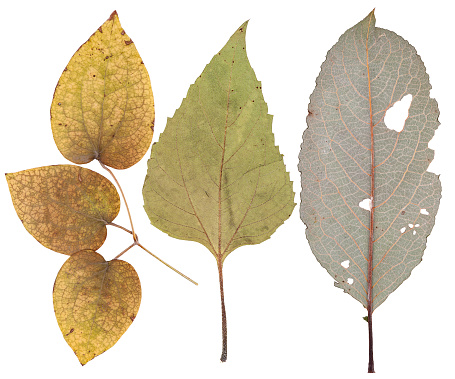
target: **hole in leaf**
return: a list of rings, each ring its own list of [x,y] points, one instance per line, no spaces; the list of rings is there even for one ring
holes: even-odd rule
[[[414,227],[419,227],[421,225],[419,224],[415,224]]]
[[[413,233],[411,234],[416,235],[417,231],[416,233],[416,230],[413,230]]]
[[[365,199],[360,202],[359,203],[359,207],[361,207],[363,209],[370,211],[371,209],[371,199],[367,199],[369,198]]]
[[[425,215],[429,215],[429,213],[426,209],[422,209],[421,208],[420,213]]]
[[[412,224],[408,224],[409,228],[413,228],[414,225]]]
[[[341,262],[341,266],[343,266],[345,268],[349,268],[350,262],[349,260],[344,260],[346,261]]]
[[[401,233],[404,233],[406,229],[406,227],[402,227],[400,230]]]
[[[347,281],[348,284],[351,285],[352,285],[354,281],[353,278],[348,278]]]
[[[402,131],[405,123],[406,118],[408,117],[408,113],[409,109],[412,99],[412,94],[407,94],[409,95],[404,96],[401,100],[395,103],[392,107],[387,110],[384,120],[385,123],[388,128],[395,131],[400,132]]]

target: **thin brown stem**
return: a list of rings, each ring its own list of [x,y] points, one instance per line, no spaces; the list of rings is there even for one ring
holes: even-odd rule
[[[368,369],[368,373],[375,373],[374,368],[373,349],[373,342],[372,323],[372,312],[370,308],[368,311],[368,321],[369,341],[369,358]]]
[[[111,222],[106,225],[108,225],[116,227],[121,229],[129,233],[130,234],[132,234],[132,231],[124,227],[119,225],[112,222]]]
[[[135,241],[133,244],[128,247],[116,256],[114,259],[118,259],[119,258],[125,253],[137,244]]]
[[[118,181],[112,171],[99,160],[100,165],[107,171],[108,171],[114,180],[117,185],[119,189],[126,207],[131,226],[131,231],[124,227],[117,224],[111,222],[106,225],[114,226],[123,230],[129,233],[133,236],[134,243],[114,258],[115,260],[125,253],[134,246],[138,246],[158,260],[166,266],[186,279],[196,285],[199,284],[168,264],[155,255],[139,243],[138,235],[135,233],[131,215],[126,198],[120,185]]]
[[[217,259],[218,265],[219,278],[220,290],[221,300],[222,322],[222,350],[221,359],[220,357],[221,362],[226,362],[227,358],[227,323],[225,305],[224,298],[223,277],[222,268],[222,264],[221,259]]]
[[[198,285],[198,283],[194,281],[190,278],[185,275],[158,257],[147,249],[141,244],[138,242],[136,242],[137,245],[156,259],[175,272],[189,281],[196,285]]]
[[[131,215],[125,196],[121,187],[115,176],[111,170],[100,161],[99,160],[100,165],[106,170],[108,171],[114,180],[117,185],[119,189],[126,207],[130,222],[131,226],[131,230],[133,237],[133,238],[136,242],[138,239],[136,233],[135,233]]]
[[[368,48],[369,32],[370,26],[369,24],[366,42],[366,56],[367,72],[369,96],[370,126],[370,140],[371,162],[371,170],[370,197],[371,205],[370,212],[369,235],[368,269],[368,277],[367,282],[368,286],[367,293],[368,329],[369,333],[369,354],[368,373],[374,373],[373,344],[372,318],[373,308],[373,270],[374,226],[375,200],[375,168],[374,129],[372,104],[371,85]],[[371,15],[370,17],[370,24],[371,22]]]

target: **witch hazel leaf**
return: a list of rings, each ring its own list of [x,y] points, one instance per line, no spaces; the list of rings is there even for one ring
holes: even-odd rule
[[[299,165],[302,187],[300,216],[307,227],[306,234],[312,250],[319,262],[336,281],[336,285],[356,299],[367,309],[370,329],[370,372],[374,372],[372,350],[372,313],[410,274],[413,268],[421,261],[427,238],[433,228],[441,194],[441,186],[438,176],[426,170],[434,156],[428,144],[439,124],[438,119],[439,111],[436,101],[429,96],[431,87],[424,65],[413,47],[401,37],[390,31],[376,27],[373,11],[365,19],[344,33],[328,53],[316,82],[316,87],[310,98],[309,113],[307,117],[308,129],[304,132]],[[412,98],[404,124],[395,130],[385,124],[385,115],[395,104],[410,94]]]
[[[172,237],[199,242],[213,254],[217,261],[220,279],[223,319],[223,351],[221,361],[226,360],[226,330],[222,273],[222,263],[232,251],[243,245],[260,243],[270,237],[273,233],[290,215],[295,205],[292,185],[272,133],[272,116],[267,113],[267,106],[263,98],[261,84],[256,78],[247,58],[245,40],[246,22],[233,35],[221,51],[215,56],[190,88],[180,107],[170,119],[158,142],[153,145],[143,190],[145,209],[152,224]]]
[[[57,252],[70,255],[82,249],[97,249],[104,243],[107,233],[106,225],[114,220],[120,209],[120,199],[116,189],[112,183],[103,176],[91,170],[82,167],[71,165],[55,165],[26,170],[15,173],[5,174],[15,209],[26,230],[44,246]]]
[[[64,263],[57,276],[53,291],[53,299],[55,314],[61,331],[66,341],[73,350],[81,363],[83,365],[113,346],[125,332],[133,322],[138,312],[141,300],[141,287],[139,278],[135,270],[129,263],[116,259],[107,262],[100,254],[91,250],[86,250],[75,253]]]
[[[118,169],[125,169],[137,163],[144,155],[148,149],[152,140],[154,124],[154,101],[149,76],[141,58],[132,40],[125,32],[120,24],[118,14],[114,11],[110,17],[76,52],[64,70],[56,87],[51,107],[51,122],[54,139],[59,151],[70,161],[80,164],[87,163],[95,159],[108,166]]]

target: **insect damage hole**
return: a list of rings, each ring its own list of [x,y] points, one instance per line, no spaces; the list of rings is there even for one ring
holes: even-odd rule
[[[368,211],[371,211],[371,199],[367,198],[368,199],[365,199],[360,202],[359,203],[359,207]]]
[[[402,234],[406,231],[406,227],[402,227],[400,230],[400,231]]]
[[[351,285],[353,284],[354,280],[353,278],[348,278],[347,281],[348,284]]]
[[[349,269],[350,261],[348,260],[344,260],[346,261],[341,262],[341,266],[347,269],[348,267]]]
[[[409,95],[404,96],[401,100],[395,103],[392,107],[388,109],[384,118],[384,122],[388,128],[397,132],[401,132],[403,129],[406,119],[407,119],[410,106],[412,99],[412,94],[407,94]]]
[[[421,209],[420,212],[421,214],[425,215],[429,215],[429,212],[425,209]]]

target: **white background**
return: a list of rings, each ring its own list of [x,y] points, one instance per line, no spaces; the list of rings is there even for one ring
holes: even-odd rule
[[[44,165],[68,163],[54,145],[49,118],[49,109],[57,80],[73,53],[116,9],[123,27],[136,44],[150,75],[155,98],[156,114],[154,142],[198,75],[241,23],[250,18],[247,35],[247,51],[274,120],[273,129],[299,201],[300,179],[297,164],[309,97],[327,51],[345,30],[357,23],[376,7],[377,26],[395,31],[413,44],[425,62],[433,88],[430,94],[439,101],[441,126],[430,146],[437,151],[430,170],[441,175],[443,194],[439,213],[423,259],[409,279],[374,313],[375,364],[378,378],[453,378],[454,346],[454,266],[453,222],[455,181],[454,150],[453,10],[444,1],[312,1],[210,1],[81,1],[11,1],[0,6],[1,44],[0,50],[1,102],[0,173],[13,172]],[[137,319],[114,347],[82,367],[64,340],[55,319],[52,302],[52,288],[55,276],[67,257],[44,248],[24,229],[14,211],[5,180],[0,184],[2,258],[0,272],[0,378],[212,378],[366,378],[368,348],[366,311],[358,302],[333,286],[333,280],[314,258],[306,241],[298,208],[270,239],[260,245],[241,247],[229,256],[224,267],[228,331],[228,362],[220,364],[221,334],[219,289],[215,258],[200,244],[173,239],[151,226],[142,206],[142,188],[149,151],[141,162],[126,171],[116,172],[132,211],[136,229],[142,243],[170,263],[200,283],[196,288],[136,247],[123,257],[136,268],[142,282],[143,296]],[[129,234],[110,227],[107,241],[98,251],[109,260],[131,243]],[[116,222],[128,227],[124,207]],[[85,166],[102,173],[97,161]]]

